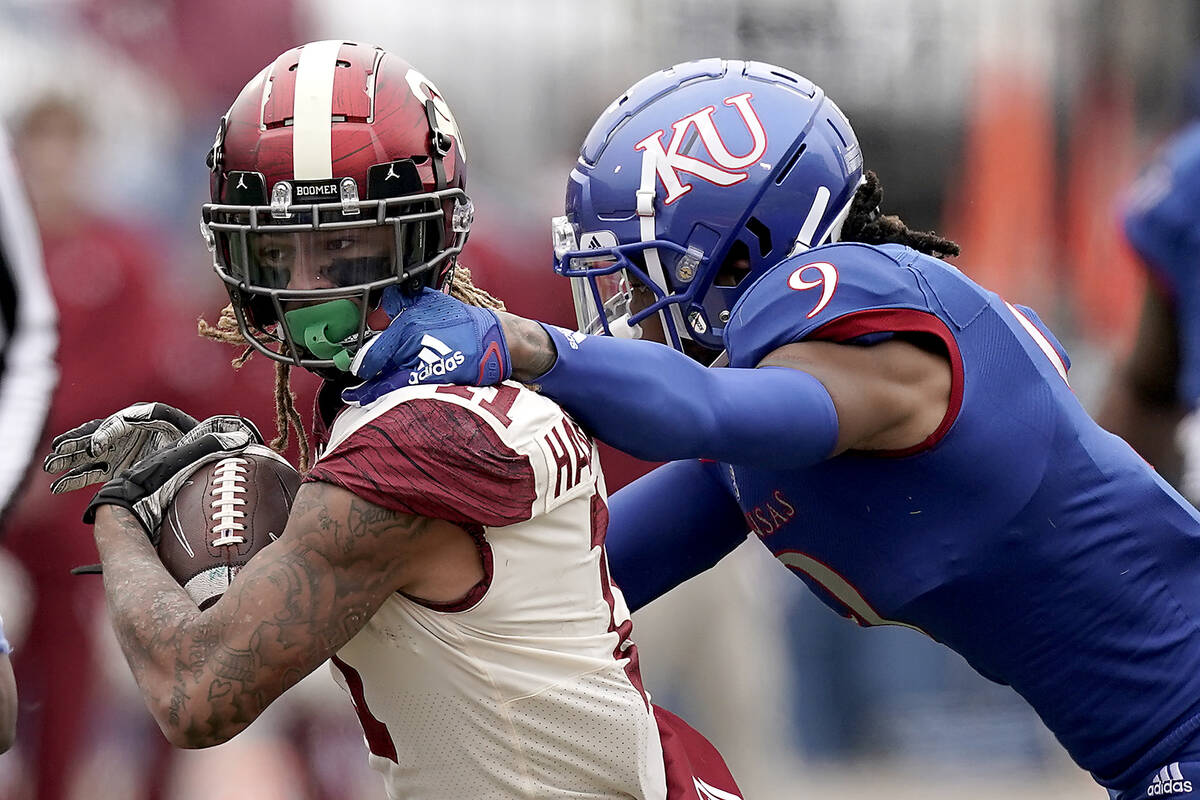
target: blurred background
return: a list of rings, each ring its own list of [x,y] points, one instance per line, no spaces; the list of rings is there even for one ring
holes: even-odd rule
[[[650,71],[705,55],[760,59],[791,68],[820,84],[847,113],[886,192],[883,208],[918,228],[934,228],[964,245],[957,266],[1005,296],[1036,308],[1073,355],[1072,385],[1093,411],[1115,362],[1130,344],[1140,302],[1142,273],[1120,234],[1116,209],[1123,192],[1163,139],[1200,111],[1200,4],[1189,0],[613,0],[603,3],[520,0],[441,3],[283,0],[0,0],[0,107],[36,215],[59,315],[59,384],[46,431],[55,433],[138,400],[164,400],[200,416],[236,410],[272,430],[271,366],[256,358],[236,374],[227,365],[234,352],[195,337],[196,318],[214,319],[226,300],[196,229],[209,178],[204,161],[220,116],[246,81],[286,48],[315,38],[359,39],[394,50],[428,75],[448,99],[471,151],[468,183],[478,217],[462,261],[516,312],[573,326],[569,286],[550,271],[549,218],[560,211],[566,176],[592,119],[622,90]],[[634,617],[647,686],[658,701],[690,720],[721,748],[749,798],[1103,797],[1014,694],[977,676],[956,656],[906,629],[861,630],[825,610],[759,548],[743,547],[715,569]],[[382,798],[349,704],[322,672],[297,688],[232,744],[202,752],[171,751],[143,708],[104,617],[99,580],[67,576],[68,567],[95,560],[89,530],[78,522],[86,497],[51,498],[39,470],[5,519],[0,547],[0,609],[12,640],[23,709],[16,748],[0,758],[0,800]],[[637,462],[607,453],[611,490],[638,474]],[[299,380],[300,408],[309,408],[312,381]]]

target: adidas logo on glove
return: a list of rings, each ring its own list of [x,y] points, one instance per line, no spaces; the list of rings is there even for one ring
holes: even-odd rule
[[[409,385],[416,385],[424,382],[432,377],[442,376],[462,365],[466,359],[463,351],[453,351],[444,342],[426,333],[421,340],[422,348],[417,358],[422,362],[410,375],[408,381]]]
[[[1193,785],[1191,781],[1183,778],[1178,762],[1173,762],[1160,770],[1146,790],[1147,797],[1157,797],[1188,793],[1192,792]]]

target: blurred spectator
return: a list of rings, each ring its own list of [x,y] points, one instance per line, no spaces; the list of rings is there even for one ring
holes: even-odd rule
[[[275,421],[271,365],[251,362],[241,373],[231,372],[227,363],[237,352],[197,337],[196,317],[214,318],[227,299],[221,291],[177,293],[160,233],[90,210],[104,204],[105,190],[88,179],[82,165],[90,139],[86,104],[63,96],[44,96],[33,103],[14,127],[14,146],[40,230],[51,287],[61,313],[59,355],[62,377],[38,451],[44,453],[50,436],[141,400],[160,400],[183,408],[199,418],[216,413],[240,413],[253,419],[269,438]],[[90,530],[79,521],[90,492],[50,497],[47,480],[33,480],[24,488],[10,518],[5,541],[32,576],[34,595],[29,637],[13,659],[26,702],[22,708],[23,746],[31,766],[35,800],[57,800],[70,796],[72,766],[86,753],[96,665],[95,621],[102,599],[99,580],[69,575],[71,566],[96,561]],[[170,752],[155,731],[151,753],[140,758],[153,797],[168,778]],[[208,270],[199,235],[195,236],[195,271]],[[311,381],[299,383],[300,393],[307,399],[314,387]],[[203,164],[203,151],[194,155]]]
[[[62,97],[46,97],[33,104],[14,127],[14,147],[40,230],[51,287],[61,313],[59,351],[61,382],[54,396],[46,431],[56,433],[117,408],[160,393],[154,372],[130,365],[151,360],[162,331],[160,279],[152,260],[156,244],[147,234],[91,213],[86,205],[103,199],[103,187],[93,186],[81,175],[80,165],[88,140],[88,122],[80,104]],[[94,665],[91,621],[101,597],[99,581],[69,576],[70,567],[95,560],[90,533],[79,521],[88,496],[51,498],[45,481],[31,481],[15,504],[7,526],[6,543],[30,573],[35,595],[27,640],[15,655],[14,664],[25,701],[21,708],[22,745],[32,769],[33,797],[39,800],[67,798],[72,765],[78,762],[88,721]]]
[[[56,343],[55,311],[46,279],[38,235],[11,158],[7,134],[0,127],[0,426],[5,432],[6,447],[0,467],[0,515],[6,510],[18,488],[32,459],[48,413],[51,394],[58,376],[53,357]]]
[[[6,132],[0,127],[0,426],[5,432],[6,446],[0,466],[0,519],[9,507],[33,458],[45,422],[57,374],[54,358],[56,338],[55,311],[48,287],[37,232],[12,160]],[[11,645],[0,626],[0,753],[9,750],[14,743],[19,697],[10,660]],[[13,618],[12,606],[25,606],[25,599],[14,596],[16,587],[10,583],[0,588],[0,611]],[[7,563],[13,560],[5,551],[0,557]],[[6,563],[6,570],[16,566]]]
[[[1200,421],[1195,412],[1200,399],[1200,284],[1196,283],[1200,258],[1200,121],[1194,121],[1172,138],[1133,186],[1123,210],[1124,233],[1150,275],[1144,293],[1140,324],[1132,351],[1114,373],[1099,418],[1103,425],[1126,440],[1194,503],[1200,500]]]

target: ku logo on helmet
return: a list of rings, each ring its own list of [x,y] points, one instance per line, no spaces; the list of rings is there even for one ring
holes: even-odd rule
[[[742,155],[733,154],[725,144],[712,118],[717,107],[709,106],[672,123],[672,134],[665,148],[661,140],[665,131],[659,130],[637,143],[635,149],[643,151],[643,160],[651,159],[667,193],[663,201],[667,206],[691,190],[691,184],[683,184],[679,173],[686,173],[720,186],[731,186],[745,180],[749,174],[746,168],[760,161],[767,148],[767,136],[762,123],[750,103],[752,93],[746,92],[725,99],[723,103],[736,109],[752,138],[751,150]],[[714,164],[679,152],[692,126]]]

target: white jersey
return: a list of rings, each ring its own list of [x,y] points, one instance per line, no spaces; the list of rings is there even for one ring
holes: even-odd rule
[[[628,608],[609,576],[603,545],[607,516],[604,484],[594,443],[555,403],[511,381],[493,388],[417,387],[398,390],[363,408],[347,408],[335,419],[328,444],[309,478],[338,484],[383,507],[458,522],[476,537],[487,577],[458,605],[437,605],[394,594],[333,660],[335,679],[350,693],[365,731],[373,766],[383,773],[390,798],[667,798],[669,793],[659,718],[640,682]]]

